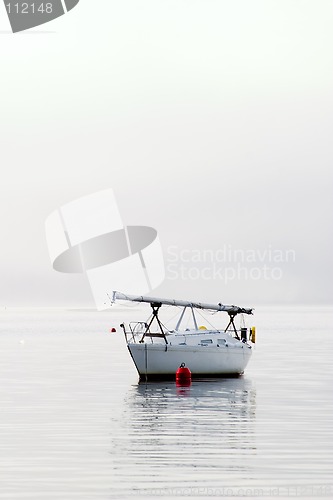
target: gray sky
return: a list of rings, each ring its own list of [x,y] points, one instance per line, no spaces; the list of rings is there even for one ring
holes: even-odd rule
[[[82,1],[69,14],[27,33],[10,34],[4,7],[0,7],[1,80],[0,85],[1,168],[0,203],[2,226],[0,272],[0,305],[93,305],[92,296],[83,276],[59,274],[52,270],[45,241],[44,222],[49,213],[66,202],[112,186],[125,223],[156,227],[167,259],[167,278],[154,294],[253,305],[260,303],[331,303],[332,203],[332,3],[328,1],[287,0],[237,1],[215,0]],[[247,268],[227,282],[220,274],[207,280],[201,270],[214,267],[214,263],[205,261],[202,251],[220,252],[225,249],[256,253],[255,262],[239,262],[229,255],[228,262],[214,262],[222,274],[228,269]],[[284,256],[289,249],[295,257],[276,264],[269,255],[269,250]],[[262,266],[280,269],[279,279],[265,278]],[[170,266],[175,251],[179,256],[176,269]],[[184,249],[190,262],[181,261]],[[260,268],[259,275],[251,274],[254,268]],[[179,266],[185,266],[183,277]]]

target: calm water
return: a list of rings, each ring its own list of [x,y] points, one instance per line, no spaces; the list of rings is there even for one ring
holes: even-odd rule
[[[244,378],[196,381],[188,388],[177,388],[173,382],[140,384],[120,331],[111,335],[108,329],[131,316],[145,320],[132,309],[102,313],[90,311],[1,310],[0,318],[0,499],[71,499],[173,498],[245,497],[314,498],[333,498],[332,461],[333,438],[332,361],[332,309],[323,307],[256,308],[257,344]]]

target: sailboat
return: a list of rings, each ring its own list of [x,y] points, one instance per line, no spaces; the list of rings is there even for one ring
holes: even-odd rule
[[[255,341],[255,326],[248,329],[244,326],[237,330],[235,322],[236,315],[251,315],[254,310],[233,305],[213,304],[208,304],[183,300],[166,299],[144,296],[129,295],[115,291],[110,298],[112,304],[124,300],[139,303],[149,303],[152,309],[152,314],[148,320],[121,324],[128,349],[141,380],[145,380],[174,377],[177,370],[180,366],[185,366],[190,370],[192,377],[215,377],[238,376],[242,375],[252,355],[252,348]],[[226,313],[229,321],[225,329],[216,329],[198,325],[196,314],[197,310]],[[162,306],[172,306],[182,308],[178,321],[173,329],[167,328],[162,322],[159,315]],[[186,310],[190,312],[193,322],[193,328],[180,329],[183,322]]]

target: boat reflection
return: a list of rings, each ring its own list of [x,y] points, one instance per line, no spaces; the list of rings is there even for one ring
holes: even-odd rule
[[[128,470],[132,470],[131,483],[137,489],[143,489],[152,478],[156,487],[165,488],[173,482],[193,486],[203,484],[209,477],[214,484],[226,481],[230,472],[243,475],[248,475],[251,459],[256,452],[255,432],[256,400],[256,392],[251,380],[242,377],[235,379],[221,379],[193,380],[189,386],[178,387],[174,382],[142,382],[131,387],[125,396],[123,417],[122,421],[123,433],[112,440],[111,454],[116,462],[115,468],[119,477],[128,477]]]
[[[201,415],[200,410],[210,410],[211,412],[220,416],[225,413],[238,420],[240,425],[245,422],[250,423],[255,418],[255,390],[250,379],[241,377],[239,378],[195,379],[191,381],[186,381],[179,383],[173,381],[161,382],[140,382],[132,388],[127,398],[127,403],[136,409],[145,409],[148,414],[168,415],[174,409],[184,408],[195,409],[195,413],[191,414],[191,419],[201,419]],[[179,397],[189,399],[186,403],[180,401]]]

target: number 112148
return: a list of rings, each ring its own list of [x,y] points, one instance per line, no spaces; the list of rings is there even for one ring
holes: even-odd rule
[[[52,13],[52,7],[53,9],[52,3],[48,2],[49,3],[24,3],[20,4],[18,3],[12,4],[8,3],[6,6],[8,14],[48,14]]]

